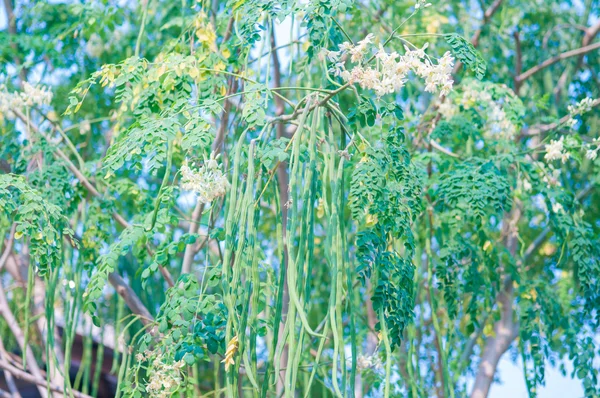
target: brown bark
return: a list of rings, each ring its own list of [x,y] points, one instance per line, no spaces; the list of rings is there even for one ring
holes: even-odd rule
[[[514,315],[513,311],[514,291],[513,280],[508,276],[506,276],[503,284],[497,298],[498,305],[501,312],[501,316],[494,326],[494,335],[487,338],[485,344],[480,361],[471,393],[469,398],[485,398],[488,394],[499,362],[502,356],[508,349],[518,334],[518,325],[513,319]],[[510,213],[504,218],[502,234],[504,238],[504,244],[513,257],[517,253],[518,239],[518,235],[517,225],[521,216],[521,205],[519,201],[515,200],[514,206]]]
[[[289,187],[289,183],[287,171],[287,162],[281,162],[277,167],[277,173],[279,192],[279,198],[281,206],[283,238],[284,245],[283,250],[283,261],[280,272],[287,270],[288,256],[288,249],[286,244],[287,210],[286,204],[289,199],[288,191]],[[273,66],[273,84],[276,88],[281,87],[281,68],[275,39],[273,31],[270,36],[270,41]],[[285,372],[288,360],[288,346],[284,345],[280,358],[280,369],[283,369],[277,377],[277,383],[276,390],[279,396],[283,392],[284,388]],[[279,326],[279,336],[283,336],[286,322],[289,303],[289,293],[288,289],[287,278],[284,278],[282,311],[281,322]],[[275,96],[276,114],[278,117],[284,114],[285,110],[285,106],[284,102],[279,96]],[[285,137],[285,126],[281,121],[275,124],[277,138]]]

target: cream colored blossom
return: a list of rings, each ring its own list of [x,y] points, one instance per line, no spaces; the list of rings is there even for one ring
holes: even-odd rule
[[[569,105],[568,108],[569,114],[573,116],[576,115],[580,115],[590,111],[591,110],[594,103],[594,99],[587,97],[589,98],[585,98],[576,104],[574,105]]]
[[[557,141],[552,139],[550,143],[546,145],[546,153],[544,157],[546,160],[551,161],[560,159],[564,164],[570,156],[568,152],[564,150],[564,137],[562,137]]]
[[[180,170],[182,175],[181,184],[182,189],[192,191],[198,193],[198,200],[202,203],[207,203],[211,202],[216,198],[225,195],[230,185],[225,175],[224,175],[215,159],[210,159],[201,167],[196,171],[192,170],[185,161]]]
[[[105,50],[105,46],[100,36],[96,32],[90,36],[87,42],[85,48],[85,52],[91,57],[97,58],[101,56]]]
[[[451,91],[453,84],[451,76],[454,60],[450,53],[446,53],[435,63],[426,55],[425,50],[428,46],[427,42],[422,48],[416,48],[412,50],[405,46],[405,52],[402,56],[396,52],[389,53],[380,45],[375,55],[377,62],[371,67],[361,63],[368,53],[369,45],[373,44],[374,36],[370,33],[366,38],[358,42],[355,46],[347,42],[339,46],[339,51],[335,52],[328,51],[326,55],[330,62],[334,63],[334,67],[330,69],[331,73],[350,83],[359,85],[363,88],[373,90],[379,97],[399,90],[405,85],[408,75],[411,71],[417,76],[425,80],[425,92],[439,92],[441,96],[446,95]],[[350,69],[346,69],[345,61],[346,55],[350,55],[350,61],[355,65]]]
[[[150,397],[157,398],[164,398],[171,397],[177,388],[183,381],[181,371],[184,365],[183,361],[164,363],[162,355],[158,355],[152,362],[152,366],[148,369],[149,378],[146,389]]]
[[[415,9],[418,10],[424,8],[426,8],[432,5],[431,3],[427,3],[427,1],[425,0],[417,0],[416,4],[415,5]]]
[[[561,203],[555,202],[556,203],[552,203],[552,209],[553,213],[557,214],[562,213],[564,213],[564,209]]]
[[[23,82],[23,90],[19,92],[8,92],[4,86],[0,86],[0,114],[14,119],[14,111],[37,106],[50,105],[53,95],[51,91],[46,87],[38,85],[34,86],[27,82]]]

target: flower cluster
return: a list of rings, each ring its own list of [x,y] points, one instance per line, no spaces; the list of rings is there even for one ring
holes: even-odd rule
[[[483,116],[486,121],[484,136],[489,138],[494,137],[501,137],[507,139],[511,139],[517,134],[517,128],[507,115],[503,107],[506,102],[504,99],[496,101],[485,87],[477,83],[467,85],[455,104],[452,100],[443,102],[437,109],[444,118],[450,119],[459,113],[461,107],[465,110],[474,109],[482,111]]]
[[[592,160],[592,161],[596,159],[600,150],[600,137],[598,137],[593,140],[593,142],[596,146],[594,150],[591,144],[586,147],[587,148],[585,156],[587,159]]]
[[[418,10],[424,8],[426,8],[432,5],[431,3],[427,3],[427,1],[425,0],[417,0],[416,4],[415,5],[415,9]]]
[[[578,103],[574,105],[569,105],[568,108],[569,113],[571,116],[580,115],[589,112],[592,108],[594,104],[594,100],[593,99],[588,97],[589,98],[585,98]]]
[[[354,84],[359,84],[362,88],[374,90],[379,97],[397,91],[405,85],[409,71],[425,80],[425,92],[435,92],[439,90],[441,96],[448,94],[452,88],[453,82],[451,75],[454,63],[454,59],[448,51],[435,64],[425,52],[428,44],[424,45],[421,49],[416,48],[412,50],[405,46],[405,52],[402,56],[396,52],[387,53],[381,44],[374,57],[377,61],[376,65],[372,67],[367,65],[371,59],[366,59],[370,49],[374,44],[374,35],[370,34],[355,45],[348,42],[341,44],[338,51],[332,51],[324,50],[323,55],[335,65],[330,72],[348,82]],[[349,58],[350,64],[354,64],[351,69],[346,69],[346,62]]]
[[[229,183],[226,176],[224,175],[215,159],[210,159],[201,167],[197,171],[193,171],[185,162],[180,171],[182,176],[181,183],[181,187],[185,190],[196,192],[199,195],[198,200],[202,203],[207,203],[211,202],[216,198],[224,195],[229,187]]]
[[[564,164],[568,160],[570,156],[569,152],[565,150],[564,145],[564,137],[562,137],[558,140],[551,140],[550,144],[547,144],[545,148],[546,149],[546,153],[544,157],[547,161],[551,161],[560,159]]]
[[[356,363],[358,371],[364,371],[370,369],[374,369],[376,370],[381,369],[382,365],[380,358],[376,357],[375,355],[369,356],[359,355],[357,358],[357,363]]]
[[[570,128],[574,128],[577,123],[576,116],[581,115],[590,111],[598,103],[591,98],[587,97],[582,100],[576,104],[568,106],[569,118],[566,123]]]
[[[13,111],[27,107],[29,108],[35,106],[49,105],[52,99],[52,93],[48,88],[41,86],[34,86],[24,81],[23,87],[23,91],[10,93],[6,89],[5,87],[0,87],[0,114],[8,116],[10,118],[14,117]]]
[[[146,389],[150,397],[162,398],[171,397],[175,389],[182,383],[181,370],[185,365],[184,361],[179,361],[168,364],[163,362],[161,356],[157,356],[152,362],[152,368],[149,372],[149,379]]]

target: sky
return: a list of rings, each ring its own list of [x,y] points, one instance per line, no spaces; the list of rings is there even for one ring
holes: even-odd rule
[[[505,355],[500,362],[497,375],[501,382],[493,385],[490,391],[488,398],[527,398],[527,393],[525,383],[523,377],[522,366],[520,362],[514,363]],[[583,389],[579,380],[574,380],[567,376],[562,376],[558,370],[552,368],[548,365],[546,368],[546,386],[539,388],[538,398],[576,398],[583,397]],[[284,22],[280,28],[277,36],[281,39],[279,44],[289,41],[290,26]],[[0,8],[0,30],[6,29],[6,16],[3,8]]]

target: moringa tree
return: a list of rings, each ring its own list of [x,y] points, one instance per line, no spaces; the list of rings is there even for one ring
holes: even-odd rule
[[[600,306],[599,98],[600,5],[597,0],[520,2],[512,0],[413,2],[386,0],[233,1],[47,2],[4,0],[0,73],[0,281],[0,366],[6,382],[0,395],[19,396],[19,379],[37,386],[41,396],[102,396],[102,371],[116,378],[116,396],[186,396],[487,397],[502,355],[520,358],[529,395],[535,397],[550,364],[581,380],[587,398],[599,396],[597,331]]]

